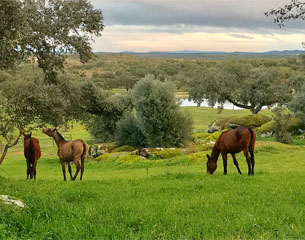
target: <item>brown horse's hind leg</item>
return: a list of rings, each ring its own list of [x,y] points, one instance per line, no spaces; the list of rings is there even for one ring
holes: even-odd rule
[[[81,159],[81,171],[80,180],[82,180],[82,178],[84,171],[84,163],[85,159]]]
[[[248,150],[246,149],[244,150],[243,151],[244,155],[245,155],[248,166],[248,175],[252,175],[252,169],[251,160],[249,156]]]
[[[241,175],[242,173],[239,168],[239,165],[237,161],[236,156],[235,154],[231,154],[233,159],[234,165],[235,165],[237,169],[239,174]]]
[[[249,150],[251,158],[252,171],[251,175],[254,175],[254,168],[255,162],[254,153],[252,149]]]
[[[72,174],[71,163],[69,161],[68,166],[68,170],[70,175],[71,181],[72,179]]]
[[[223,163],[224,171],[224,175],[227,175],[227,154],[226,153],[222,153]]]
[[[81,167],[79,161],[75,159],[74,162],[76,166],[76,171],[74,177],[72,178],[73,182],[76,178],[79,172]]]
[[[32,167],[34,180],[36,180],[36,167],[37,161]]]
[[[66,175],[65,166],[65,162],[61,160],[62,169],[64,180],[65,182],[66,180]]]
[[[27,178],[28,180],[31,174],[31,168],[29,164],[27,166]]]

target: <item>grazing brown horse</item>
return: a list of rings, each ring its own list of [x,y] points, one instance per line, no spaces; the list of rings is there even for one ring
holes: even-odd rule
[[[29,134],[23,134],[24,136],[24,155],[26,159],[27,167],[27,178],[28,180],[30,176],[30,179],[34,178],[36,181],[36,167],[38,159],[41,157],[41,152],[39,143],[38,139],[34,138],[31,137],[31,133]]]
[[[66,163],[68,165],[68,169],[70,176],[73,181],[75,180],[80,170],[81,170],[80,180],[82,180],[82,178],[84,171],[84,165],[86,157],[87,156],[89,147],[87,143],[81,139],[69,141],[66,141],[58,131],[56,128],[52,129],[51,128],[47,128],[42,130],[42,132],[48,136],[53,138],[57,145],[58,149],[57,155],[59,156],[62,167],[63,175],[65,182],[66,180],[66,174],[65,167]],[[73,161],[76,166],[76,171],[74,177],[72,177],[72,173],[71,164]]]
[[[220,154],[221,153],[223,159],[224,173],[226,176],[227,172],[227,155],[229,152],[232,156],[235,165],[237,169],[239,174],[242,174],[239,168],[238,162],[237,162],[235,154],[243,151],[247,161],[248,167],[248,175],[254,175],[254,167],[255,163],[254,154],[254,149],[256,137],[255,131],[250,128],[241,126],[233,130],[223,132],[215,143],[211,156],[207,155],[208,160],[207,163],[207,173],[213,174],[217,167],[217,161]],[[249,151],[251,156],[249,158]]]

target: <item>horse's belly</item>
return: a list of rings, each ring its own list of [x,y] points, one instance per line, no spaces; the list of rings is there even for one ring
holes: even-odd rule
[[[232,148],[234,149],[230,149],[227,153],[236,154],[242,151],[242,149],[240,148]]]

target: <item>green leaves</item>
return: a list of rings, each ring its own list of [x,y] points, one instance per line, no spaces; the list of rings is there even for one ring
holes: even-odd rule
[[[81,62],[88,62],[92,57],[91,47],[92,35],[100,36],[104,28],[102,12],[93,8],[92,4],[87,0],[50,0],[46,3],[43,1],[33,0],[20,1],[22,0],[5,0],[0,2],[0,57],[1,55],[0,69],[5,69],[13,67],[20,61],[25,59],[30,56],[35,56],[38,61],[38,66],[45,72],[45,82],[58,84],[57,72],[64,69],[64,61],[68,53],[75,53],[79,54]]]
[[[257,113],[261,110],[263,106],[271,106],[277,103],[283,104],[291,100],[292,94],[292,88],[285,70],[287,69],[274,66],[273,67],[261,66],[255,66],[255,62],[251,63],[244,60],[230,60],[223,62],[219,62],[215,68],[206,68],[202,70],[203,71],[193,78],[189,85],[189,98],[200,104],[206,98],[213,106],[217,103],[220,105],[227,101],[239,107],[251,110],[252,113]]]

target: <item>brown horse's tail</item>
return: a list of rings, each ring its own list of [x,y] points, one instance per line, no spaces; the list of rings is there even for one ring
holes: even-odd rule
[[[251,137],[249,146],[249,150],[250,152],[252,151],[253,153],[254,149],[254,146],[256,138],[256,135],[254,131],[249,127],[248,128],[248,129],[250,133]]]
[[[35,158],[34,146],[32,138],[30,138],[29,141],[28,157],[30,159],[28,159],[31,166],[35,165],[34,164]]]
[[[87,145],[83,140],[81,141],[83,145],[83,152],[81,156],[81,160],[84,160],[86,158],[87,152]]]

